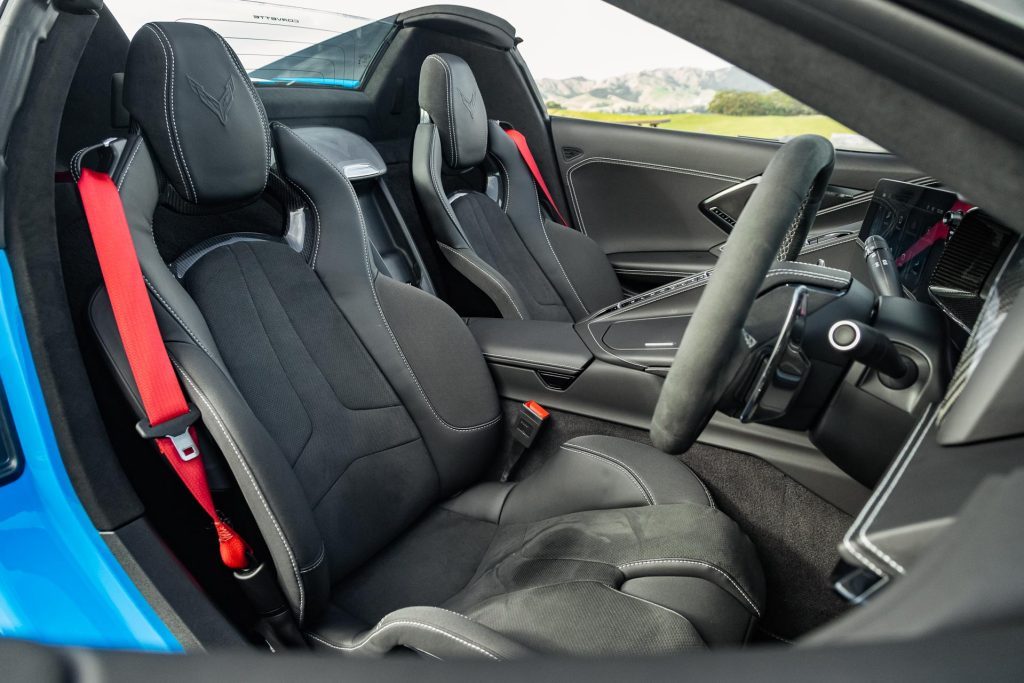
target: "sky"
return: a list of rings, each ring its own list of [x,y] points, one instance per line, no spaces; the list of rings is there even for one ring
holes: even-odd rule
[[[726,63],[713,55],[600,0],[454,0],[460,4],[488,11],[510,21],[523,41],[519,49],[536,78],[564,78],[576,76],[598,79],[654,68],[691,66],[710,69],[724,67]],[[415,7],[430,4],[432,0],[295,0],[291,2],[263,2],[244,0],[107,0],[106,4],[130,36],[144,23],[151,20],[173,20],[191,18],[227,19],[241,12],[286,16],[288,12],[304,8],[303,16],[314,19],[325,37],[333,30],[339,32],[355,24],[341,13],[369,18],[382,18]]]

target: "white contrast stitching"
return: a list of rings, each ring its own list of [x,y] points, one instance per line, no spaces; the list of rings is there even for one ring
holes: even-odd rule
[[[176,114],[174,107],[175,64],[173,47],[170,40],[159,26],[152,24],[147,24],[158,38],[162,48],[165,39],[167,43],[167,50],[164,55],[170,54],[170,87],[165,90],[165,106],[166,104],[166,93],[169,92],[170,100],[168,108],[173,134],[172,153],[176,142],[181,159],[181,163],[188,181],[188,187],[191,188],[192,200],[198,202],[198,197],[178,133],[176,121]]]
[[[296,579],[299,595],[299,609],[298,622],[302,623],[304,615],[304,604],[305,596],[303,583],[296,559],[291,547],[254,476],[231,435],[224,424],[218,412],[192,379],[175,359],[171,357],[172,362],[180,374],[190,386],[203,404],[207,407],[221,432],[225,437],[253,487],[285,548]]]
[[[120,192],[122,185],[127,177],[132,166],[139,149],[144,143],[141,137],[137,137],[136,142],[129,160],[118,181],[116,186],[118,191]]]
[[[705,272],[708,276],[696,280],[692,283],[679,288],[667,291],[650,299],[622,309],[616,309],[585,321],[587,330],[597,346],[613,357],[631,366],[643,369],[644,366],[628,360],[615,353],[597,338],[592,326],[597,323],[606,322],[624,314],[635,312],[637,309],[692,290],[707,286],[714,269]],[[805,276],[812,279],[817,278],[825,282],[841,284],[849,283],[849,278],[843,278],[801,270],[791,269],[774,269],[766,275],[765,280],[773,276],[788,274]],[[838,269],[824,268],[836,272],[846,273]],[[690,277],[695,277],[704,273],[699,273]]]
[[[265,140],[265,149],[266,169],[269,169],[271,161],[271,136],[267,121],[266,113],[261,100],[257,94],[251,80],[242,68],[237,56],[229,47],[224,38],[211,30],[213,34],[217,36],[230,60],[234,63],[236,70],[241,78],[252,101],[259,117]],[[263,189],[261,192],[266,189],[268,181],[268,173],[265,173]]]
[[[816,279],[824,281],[845,284],[849,282],[849,278],[845,278],[793,269],[774,269],[767,274],[765,279],[782,275],[798,275],[806,277],[810,279]]]
[[[525,317],[519,309],[511,295],[499,281],[473,261],[457,250],[443,243],[438,242],[439,246],[454,255],[458,256],[471,266],[481,273],[499,287],[514,309],[521,320],[525,320]]]
[[[280,129],[286,131],[297,141],[327,165],[339,178],[343,186],[349,191],[359,219],[363,244],[363,250],[364,262],[370,290],[380,317],[413,382],[428,408],[438,422],[448,429],[459,432],[467,432],[476,431],[488,428],[499,422],[502,417],[500,413],[490,421],[469,427],[459,427],[452,425],[442,418],[431,403],[407,359],[384,313],[377,294],[370,264],[369,238],[367,232],[365,221],[356,193],[352,185],[344,175],[324,156],[299,136],[285,126],[279,125]]]
[[[742,182],[741,178],[694,169],[620,159],[609,157],[591,157],[581,161],[569,168],[565,175],[582,233],[587,234],[580,203],[578,199],[572,177],[573,173],[584,166],[594,163],[601,163],[615,165],[630,166],[652,170],[676,173],[709,179],[731,182]]]
[[[373,637],[395,626],[405,625],[425,629],[456,641],[496,661],[500,661],[501,657],[479,645],[448,631],[429,624],[410,620],[391,621],[385,625],[379,625],[358,644],[353,646],[342,646],[329,641],[313,633],[306,632],[307,636],[329,647],[340,651],[351,652],[360,649],[370,643]]]
[[[170,145],[174,162],[180,178],[187,195],[188,189],[185,185],[185,175],[179,162],[173,139],[171,137],[171,128],[168,104],[169,65],[170,61],[167,50],[161,37],[151,23],[145,26],[151,31],[158,41],[164,56],[164,79],[163,98],[165,125],[168,132],[168,141]]]
[[[860,526],[858,534],[858,539],[888,565],[901,574],[906,572],[905,568],[871,541],[867,534],[867,530],[872,524],[916,454],[925,435],[935,421],[937,413],[933,411],[931,416],[911,439],[905,452],[903,462],[893,468],[894,477],[887,483],[883,483],[879,490],[881,494],[873,506],[869,503],[865,510],[873,508]]]
[[[442,65],[446,75],[446,89],[447,115],[449,126],[449,134],[451,149],[451,167],[455,168],[458,160],[457,139],[455,132],[453,109],[454,108],[452,91],[453,87],[453,76],[448,64],[436,54],[428,56]]]
[[[541,231],[558,266],[570,289],[583,310],[584,316],[589,315],[590,311],[583,302],[581,298],[567,274],[552,244],[546,228],[541,207],[539,192],[535,184],[535,194],[537,202],[537,209],[540,226]]]
[[[622,570],[629,567],[665,563],[672,563],[693,564],[706,567],[718,572],[728,580],[736,589],[748,604],[757,616],[760,617],[760,612],[751,598],[738,582],[725,571],[717,566],[704,561],[681,558],[660,558],[658,559],[640,560],[617,565],[618,570]]]
[[[464,240],[469,244],[468,239],[462,230],[451,203],[444,194],[441,182],[438,176],[439,171],[438,166],[434,164],[435,143],[439,145],[439,136],[432,136],[428,156],[429,176],[434,190],[447,214],[452,221],[454,226]]]
[[[80,181],[80,161],[82,156],[88,148],[82,148],[75,153],[72,158],[70,164],[70,171],[76,183]]]
[[[214,357],[212,353],[192,330],[182,318],[168,302],[164,298],[157,289],[146,276],[142,275],[149,289],[157,298],[166,310],[170,313],[186,332],[189,336],[210,358]]]

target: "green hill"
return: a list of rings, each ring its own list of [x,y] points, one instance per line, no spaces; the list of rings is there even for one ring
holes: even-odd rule
[[[560,109],[553,109],[548,112],[553,116],[560,116],[618,123],[627,123],[664,119],[669,119],[666,123],[659,124],[658,128],[731,136],[744,136],[773,139],[807,133],[815,133],[829,138],[833,133],[853,133],[850,129],[823,115],[781,116],[733,116],[704,113],[688,113],[657,115],[641,115],[575,111]]]

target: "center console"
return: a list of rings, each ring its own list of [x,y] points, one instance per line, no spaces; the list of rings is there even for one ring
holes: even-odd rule
[[[579,414],[644,430],[648,429],[664,380],[699,297],[711,274],[704,271],[611,305],[576,323],[499,319],[469,319],[468,324],[489,364],[501,394],[505,399],[539,402],[547,408]],[[848,476],[821,455],[804,431],[784,430],[741,420],[717,413],[702,435],[701,442],[740,451],[756,453],[845,510],[856,511],[867,497],[867,490],[851,484]],[[749,338],[768,355],[778,326],[798,287],[810,291],[809,310],[813,311],[838,298],[858,303],[844,313],[854,317],[866,315],[873,297],[845,271],[815,264],[789,263],[778,265],[766,278],[762,289],[760,321],[755,314],[747,324]],[[832,384],[841,367],[816,372],[814,381]],[[811,330],[823,339],[826,330]],[[844,297],[853,288],[857,294]]]

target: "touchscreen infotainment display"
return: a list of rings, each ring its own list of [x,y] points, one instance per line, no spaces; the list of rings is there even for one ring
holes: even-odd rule
[[[928,281],[949,236],[949,228],[943,221],[944,215],[954,207],[958,196],[953,192],[887,179],[878,181],[860,232],[861,241],[872,235],[879,235],[885,239],[894,257],[901,282],[916,298],[926,294]]]

